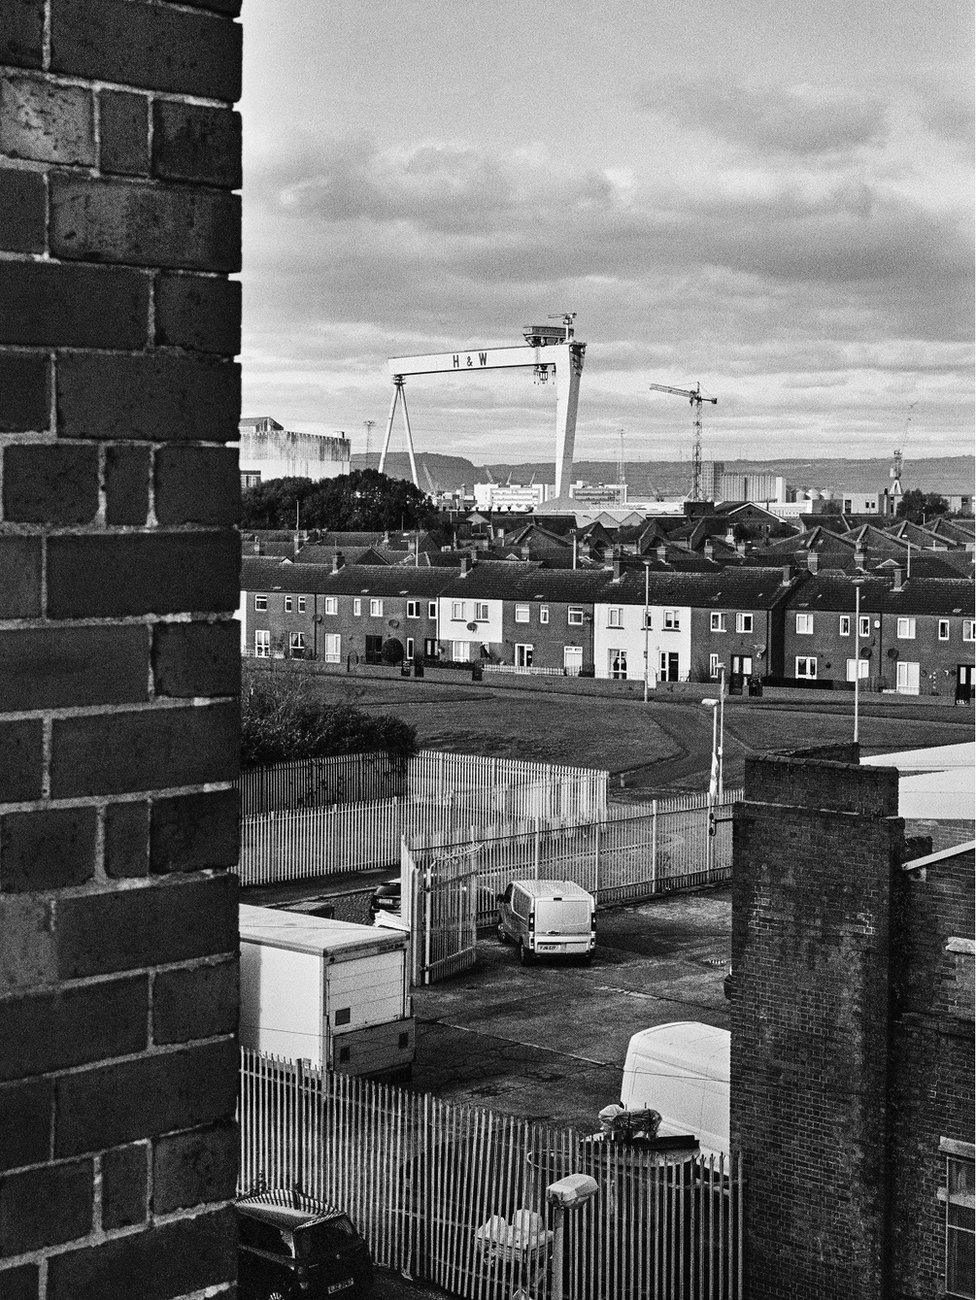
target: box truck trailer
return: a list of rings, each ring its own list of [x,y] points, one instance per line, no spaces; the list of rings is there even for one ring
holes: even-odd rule
[[[242,1046],[296,1060],[306,1060],[316,1067],[358,1075],[408,1077],[415,1055],[415,1029],[408,983],[408,934],[278,909],[241,905],[241,1008],[240,1035]]]

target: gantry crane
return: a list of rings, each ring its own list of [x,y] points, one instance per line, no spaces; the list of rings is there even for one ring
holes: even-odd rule
[[[649,389],[680,396],[688,399],[693,408],[693,426],[692,487],[691,498],[696,501],[701,500],[701,480],[702,460],[701,456],[702,428],[701,406],[703,402],[717,404],[717,398],[703,396],[700,391],[700,381],[694,390],[686,390],[675,387],[658,384],[650,384]]]

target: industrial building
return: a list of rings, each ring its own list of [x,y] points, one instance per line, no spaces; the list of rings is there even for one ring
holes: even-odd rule
[[[292,477],[307,478],[318,481],[350,473],[351,447],[350,440],[344,436],[332,436],[290,431],[269,416],[243,418],[239,423],[240,439],[239,460],[242,490],[273,479]]]

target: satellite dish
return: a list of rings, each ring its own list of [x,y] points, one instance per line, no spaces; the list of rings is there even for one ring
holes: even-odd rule
[[[478,625],[474,622],[469,622],[466,626],[468,631],[474,632],[478,630]]]
[[[399,627],[399,619],[395,618],[391,618],[387,621],[389,626],[394,629]]]

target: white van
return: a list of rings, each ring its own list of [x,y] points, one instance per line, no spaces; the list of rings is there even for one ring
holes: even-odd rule
[[[630,1040],[625,1061],[620,1104],[627,1110],[654,1109],[662,1115],[662,1121],[658,1131],[661,1136],[695,1134],[704,1155],[729,1153],[730,1031],[697,1022],[672,1022],[638,1032]]]
[[[571,880],[518,880],[510,883],[503,894],[498,895],[498,937],[504,943],[516,943],[522,965],[530,964],[536,957],[575,957],[586,964],[591,960],[596,940],[596,903],[592,895]]]

